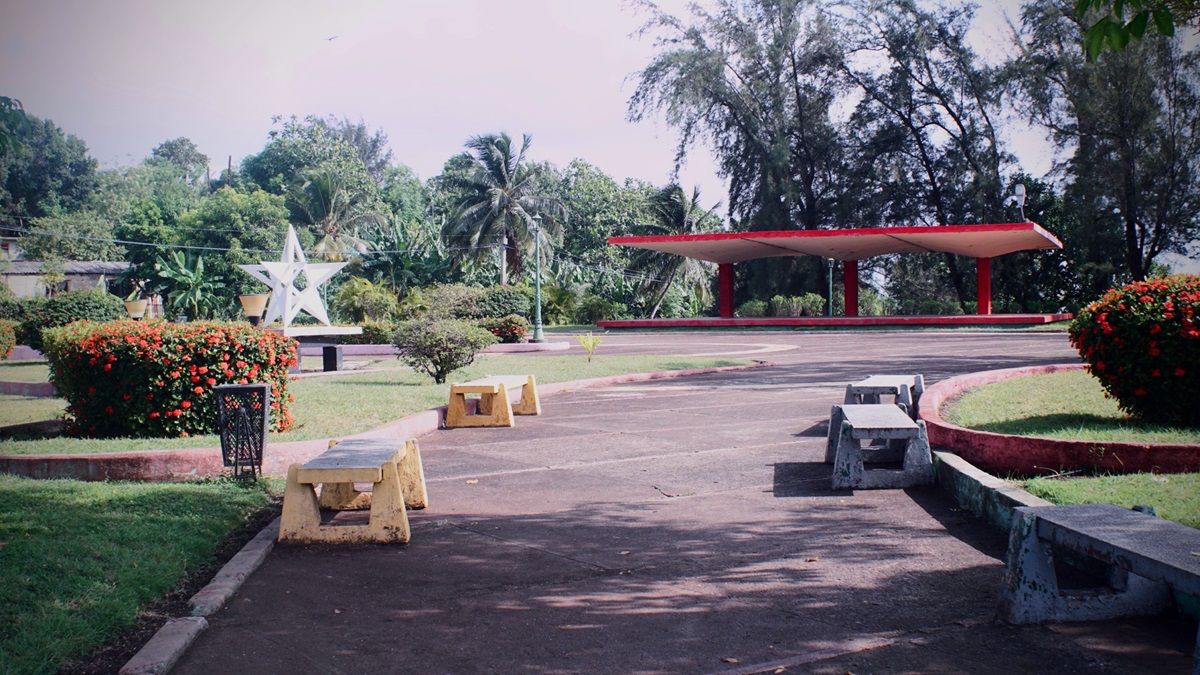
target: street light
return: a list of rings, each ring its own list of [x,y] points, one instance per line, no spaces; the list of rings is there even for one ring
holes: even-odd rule
[[[144,299],[137,299],[133,300],[128,300],[124,301],[124,306],[129,318],[135,321],[143,319],[147,311],[148,300]]]
[[[246,294],[237,296],[244,312],[251,325],[257,327],[259,324],[270,295],[271,294]]]
[[[544,342],[543,330],[541,314],[541,307],[542,303],[541,294],[541,269],[540,246],[540,229],[541,215],[534,215],[533,218],[535,241],[535,297],[534,320],[534,328],[533,335],[530,342],[535,343],[539,343]]]
[[[833,275],[835,260],[832,258],[827,258],[828,274],[828,316],[833,317]]]

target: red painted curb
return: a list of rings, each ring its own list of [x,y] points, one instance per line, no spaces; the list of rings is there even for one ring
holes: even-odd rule
[[[951,378],[929,387],[922,395],[920,403],[921,417],[926,423],[930,444],[953,450],[971,464],[995,474],[1036,475],[1059,471],[1098,470],[1125,473],[1137,472],[1180,473],[1200,471],[1200,444],[1159,444],[1079,441],[1008,435],[966,429],[946,422],[940,415],[942,405],[967,389],[1021,376],[1083,369],[1082,363],[985,371]]]
[[[219,476],[224,471],[218,447],[172,450],[98,454],[49,455],[0,455],[0,472],[40,479],[170,481]],[[753,369],[774,365],[764,360],[749,365],[620,375],[542,385],[538,387],[539,397],[590,387],[693,375]],[[306,462],[328,449],[328,439],[309,440],[268,444],[264,451],[263,474],[273,476],[285,476],[290,464]],[[444,424],[445,406],[410,415],[346,438],[407,438],[418,437],[435,431]]]

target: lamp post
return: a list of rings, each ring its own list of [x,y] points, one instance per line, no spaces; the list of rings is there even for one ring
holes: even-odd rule
[[[246,294],[237,296],[247,318],[251,325],[257,327],[259,324],[267,303],[270,294]]]
[[[533,215],[535,243],[535,292],[534,325],[533,335],[530,342],[535,343],[539,343],[544,342],[543,328],[542,324],[541,311],[542,300],[541,297],[541,269],[540,246],[540,229],[541,215]]]
[[[129,318],[135,321],[142,320],[147,312],[148,300],[144,299],[138,299],[134,300],[128,300],[124,301],[124,306]]]

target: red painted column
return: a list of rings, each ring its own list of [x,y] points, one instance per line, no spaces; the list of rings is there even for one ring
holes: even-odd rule
[[[857,260],[843,260],[843,279],[845,304],[844,309],[844,315],[848,317],[854,317],[858,316],[858,269]]]
[[[990,258],[976,258],[977,278],[977,313],[980,315],[989,315],[992,313],[991,309],[991,269]]]
[[[718,278],[719,312],[721,318],[733,318],[734,314],[734,272],[732,263],[723,263],[718,265]]]

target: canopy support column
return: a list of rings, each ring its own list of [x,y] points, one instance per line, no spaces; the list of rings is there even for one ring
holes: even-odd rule
[[[857,260],[842,260],[843,264],[844,308],[844,316],[849,317],[854,317],[858,316],[858,269]]]
[[[718,287],[719,313],[721,318],[733,318],[734,314],[734,272],[732,263],[722,263],[718,265]]]
[[[992,313],[991,292],[991,258],[985,258],[981,257],[976,259],[977,283],[977,313],[980,315],[989,315]]]

